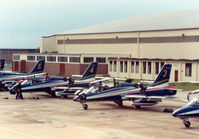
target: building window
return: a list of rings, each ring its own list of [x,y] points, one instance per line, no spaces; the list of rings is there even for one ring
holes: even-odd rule
[[[139,62],[137,60],[136,65],[136,73],[139,73]]]
[[[117,61],[114,61],[113,70],[115,73],[117,70]]]
[[[60,45],[60,44],[64,44],[64,40],[57,40],[57,44]]]
[[[155,62],[155,74],[158,74],[159,72],[159,62]]]
[[[151,74],[151,62],[148,62],[148,74]]]
[[[120,61],[120,72],[123,72],[123,61]]]
[[[161,69],[164,65],[164,62],[161,62]]]
[[[47,61],[56,61],[56,56],[47,56]]]
[[[14,55],[14,60],[20,60],[20,55]]]
[[[31,61],[35,61],[35,56],[27,56],[27,60]]]
[[[106,63],[106,58],[104,57],[97,57],[96,60],[96,62],[101,63]]]
[[[41,60],[45,60],[45,56],[37,56],[37,61]]]
[[[185,66],[185,76],[190,76],[188,77],[192,76],[192,64],[190,63],[186,63]]]
[[[62,56],[58,57],[58,62],[67,62],[68,61],[68,57],[60,57]]]
[[[131,73],[134,73],[134,67],[135,69],[134,61],[132,61],[131,64]]]
[[[128,65],[127,61],[125,61],[124,64],[124,72],[127,73]]]
[[[143,73],[146,74],[146,62],[143,62]]]
[[[109,67],[109,71],[112,72],[112,61],[110,61]]]
[[[69,60],[71,62],[80,62],[80,57],[70,57]]]
[[[90,63],[94,61],[94,58],[92,57],[84,57],[84,63]]]

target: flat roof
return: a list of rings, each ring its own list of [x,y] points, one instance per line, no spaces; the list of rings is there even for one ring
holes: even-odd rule
[[[199,10],[187,10],[189,11],[184,11],[165,13],[152,14],[138,15],[134,15],[126,18],[113,21],[95,25],[90,26],[78,29],[72,30],[67,31],[55,34],[55,35],[70,34],[88,34],[99,33],[128,32],[145,31],[166,30],[187,29],[199,29]]]

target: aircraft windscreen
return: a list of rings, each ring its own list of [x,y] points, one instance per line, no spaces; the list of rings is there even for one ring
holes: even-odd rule
[[[188,106],[199,105],[199,99],[195,97],[193,100],[192,100],[187,104]]]
[[[28,81],[26,80],[25,79],[22,83],[22,85],[27,84],[28,84]]]

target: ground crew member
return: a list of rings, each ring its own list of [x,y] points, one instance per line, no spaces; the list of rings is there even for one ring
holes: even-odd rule
[[[22,85],[21,87],[21,82],[19,82],[15,89],[16,89],[17,95],[16,94],[16,99],[21,98],[19,99],[23,99],[22,90],[21,92]]]

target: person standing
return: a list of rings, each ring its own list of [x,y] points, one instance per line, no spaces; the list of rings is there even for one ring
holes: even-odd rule
[[[17,99],[23,99],[22,90],[21,92],[22,85],[21,87],[21,82],[20,82],[16,85],[16,89],[15,87],[17,93],[16,98]]]

